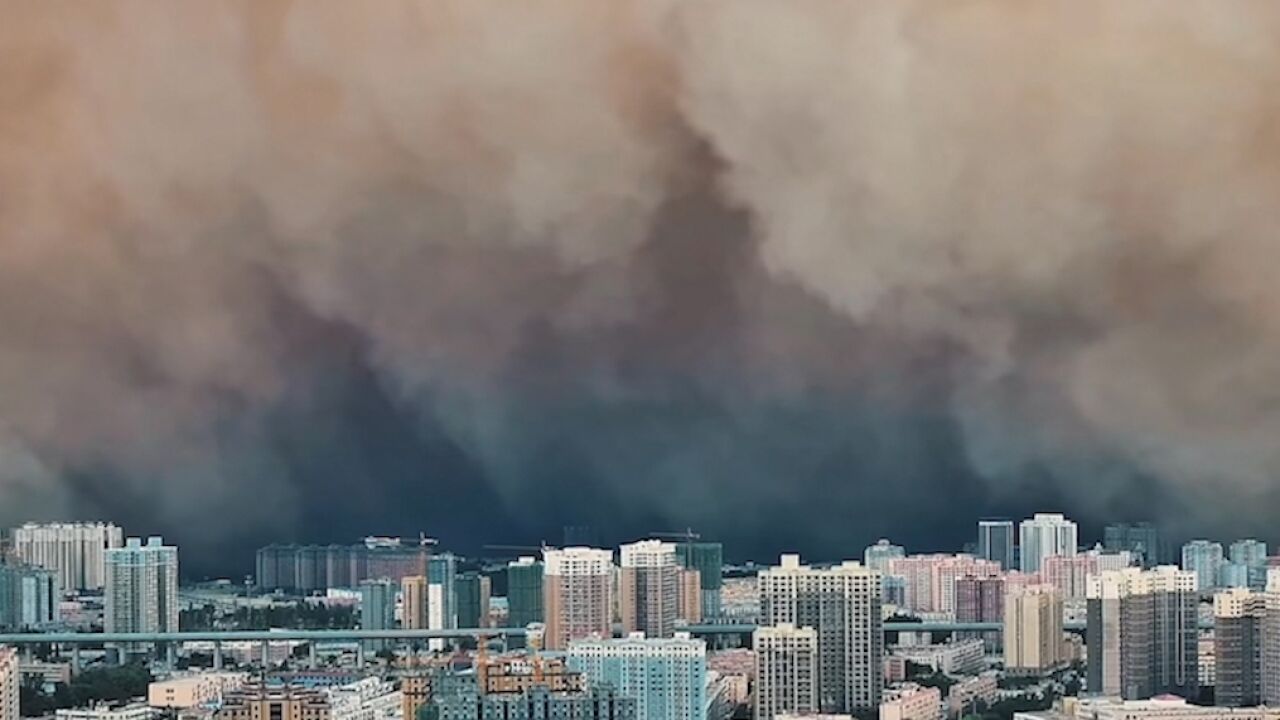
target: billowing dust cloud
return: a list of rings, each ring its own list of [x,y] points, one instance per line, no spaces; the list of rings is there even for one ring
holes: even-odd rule
[[[793,1],[281,2],[132,2],[11,2],[0,28],[0,503],[8,521],[83,508],[83,496],[135,498],[195,534],[279,528],[309,487],[280,449],[276,423],[327,382],[334,345],[350,351],[413,426],[441,433],[473,460],[500,501],[514,507],[551,493],[541,475],[557,473],[563,498],[580,494],[656,522],[763,516],[779,503],[834,503],[850,520],[892,514],[890,485],[925,490],[951,482],[929,457],[944,451],[995,500],[1039,476],[1074,510],[1098,513],[1133,482],[1184,498],[1208,526],[1277,492],[1280,452],[1280,9],[1272,2]]]

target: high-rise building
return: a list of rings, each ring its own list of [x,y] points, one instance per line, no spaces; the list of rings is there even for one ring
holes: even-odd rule
[[[21,672],[19,666],[19,657],[15,648],[7,646],[0,646],[0,720],[19,720],[20,714],[19,700]]]
[[[1071,556],[1077,554],[1078,532],[1076,523],[1067,519],[1060,513],[1037,513],[1031,519],[1022,521],[1019,528],[1020,542],[1020,570],[1025,573],[1038,572],[1045,558],[1053,556]]]
[[[870,712],[879,706],[882,681],[882,659],[883,651],[881,575],[853,560],[824,570],[801,565],[798,555],[783,555],[779,566],[763,570],[758,576],[761,624],[768,626],[784,624],[814,628],[818,641],[818,689],[819,709],[824,712]]]
[[[104,602],[104,624],[106,632],[129,632],[146,633],[173,632],[179,630],[178,581],[178,547],[164,545],[161,536],[151,536],[144,545],[140,538],[128,538],[123,548],[106,549],[104,557],[105,579]]]
[[[1010,592],[1005,599],[1003,626],[1004,630],[1004,661],[1006,670],[1009,674],[1043,676],[1058,669],[1064,664],[1063,607],[1062,597],[1054,586],[1045,584],[1020,587]]]
[[[955,583],[955,618],[957,622],[1004,622],[1005,581],[1003,577],[988,577],[966,576],[957,579]],[[982,638],[988,651],[998,650],[1001,646],[1001,633],[973,632],[958,633],[959,638],[977,637]]]
[[[691,638],[683,632],[672,638],[646,638],[639,632],[626,638],[573,640],[569,645],[566,662],[570,668],[583,673],[592,685],[606,684],[616,689],[620,695],[636,699],[638,720],[703,720],[706,716],[706,647],[704,641]]]
[[[904,578],[903,606],[917,612],[937,612],[950,613],[955,611],[955,582],[960,577],[995,577],[1000,575],[1000,568],[997,563],[968,555],[924,554],[889,560],[890,574]]]
[[[395,606],[396,582],[387,578],[381,579],[365,580],[360,583],[360,628],[366,630],[389,630],[395,628]],[[379,649],[386,646],[387,642],[380,640],[367,640],[364,644],[367,649]]]
[[[1260,704],[1262,688],[1262,635],[1266,613],[1266,595],[1242,588],[1237,588],[1214,594],[1214,612],[1215,704],[1229,707],[1250,707]]]
[[[445,553],[429,558],[427,573],[427,627],[434,630],[451,629],[458,627],[456,599],[456,587],[457,565],[455,555]]]
[[[428,585],[426,576],[407,576],[401,579],[401,626],[406,629],[428,629]]]
[[[19,657],[15,648],[7,646],[0,646],[0,720],[20,720],[20,700],[21,674]]]
[[[1136,558],[1128,551],[1106,552],[1096,549],[1072,556],[1052,556],[1044,559],[1040,573],[1045,583],[1055,586],[1065,601],[1080,600],[1086,598],[1088,577],[1109,570],[1117,570],[1134,565]]]
[[[1261,677],[1261,703],[1271,706],[1280,705],[1280,567],[1273,567],[1268,569],[1265,593],[1265,610],[1262,625],[1260,659]]]
[[[1129,551],[1138,559],[1138,563],[1148,569],[1166,561],[1164,547],[1157,527],[1149,522],[1139,522],[1137,523],[1118,523],[1108,524],[1104,530],[1104,548],[1108,551]]]
[[[1099,573],[1089,579],[1086,634],[1088,686],[1092,692],[1130,699],[1145,699],[1164,692],[1194,698],[1199,690],[1198,659],[1198,596],[1195,573],[1167,565],[1150,570],[1134,568]]]
[[[570,641],[598,634],[603,637],[610,637],[612,629],[612,601],[613,567],[612,554],[609,550],[583,547],[571,547],[562,549],[545,549],[543,559],[543,583],[545,627],[544,642],[548,650],[564,650]]]
[[[123,530],[114,524],[97,522],[91,523],[70,523],[26,524],[12,530],[13,553],[24,563],[47,569],[56,573],[60,587],[68,591],[98,590],[105,586],[104,554],[108,549],[119,548],[123,543]]]
[[[1224,561],[1223,546],[1219,543],[1201,539],[1192,541],[1183,545],[1181,553],[1181,569],[1194,573],[1196,577],[1196,588],[1202,592],[1209,592],[1218,586]]]
[[[768,720],[785,713],[807,715],[819,712],[819,662],[818,633],[811,627],[798,628],[789,623],[758,627],[753,636],[756,667],[755,696],[755,720]]]
[[[472,571],[460,574],[457,578],[455,587],[456,593],[457,623],[459,627],[473,628],[486,626],[488,621],[491,591],[491,582],[489,577],[478,572]]]
[[[876,543],[865,548],[863,556],[864,565],[883,574],[889,571],[890,561],[905,557],[905,547],[894,544],[887,539],[881,538]]]
[[[1013,521],[1008,519],[981,519],[978,523],[978,530],[977,553],[978,557],[997,563],[1002,570],[1008,570],[1015,569],[1014,549],[1015,545],[1015,533]]]
[[[540,623],[544,621],[543,602],[543,564],[531,556],[524,556],[507,564],[507,579],[508,625],[514,627],[524,627],[531,623]]]
[[[1240,577],[1234,578],[1235,582],[1229,583],[1223,582],[1224,585],[1247,587],[1256,591],[1264,591],[1266,584],[1267,560],[1267,543],[1254,539],[1243,539],[1232,543],[1228,550],[1228,556],[1231,564],[1236,570]]]
[[[24,564],[0,564],[0,626],[12,630],[40,630],[48,628],[59,620],[58,609],[62,594],[57,574],[51,570]]]
[[[720,616],[723,558],[723,548],[720,542],[679,542],[676,548],[677,558],[681,566],[698,571],[701,594],[700,617],[705,618],[715,618]]]
[[[330,588],[353,588],[366,579],[388,578],[398,582],[405,577],[426,575],[432,540],[423,536],[415,541],[389,537],[367,537],[362,543],[351,545],[311,545],[273,544],[258,549],[256,557],[256,579],[258,587],[265,590],[280,590],[305,593]]]
[[[619,614],[624,632],[641,632],[651,638],[665,638],[673,635],[678,612],[679,574],[681,569],[677,563],[675,544],[658,540],[646,540],[620,546],[620,567],[618,576]]]
[[[705,603],[706,595],[701,586],[701,572],[695,568],[681,567],[678,572],[677,585],[677,619],[687,624],[700,623],[703,619],[703,610],[707,607]],[[718,602],[714,605],[718,608]]]

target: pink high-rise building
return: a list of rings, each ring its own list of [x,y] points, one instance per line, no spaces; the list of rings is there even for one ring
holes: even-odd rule
[[[1082,599],[1086,597],[1088,578],[1101,572],[1120,569],[1131,566],[1135,559],[1130,552],[1103,553],[1097,549],[1073,556],[1050,556],[1043,560],[1040,573],[1045,583],[1053,585],[1065,600]]]
[[[956,595],[955,588],[957,579],[965,577],[998,577],[1001,572],[999,563],[966,555],[927,554],[889,560],[890,573],[904,578],[904,607],[917,612],[933,612],[954,613],[956,609]]]

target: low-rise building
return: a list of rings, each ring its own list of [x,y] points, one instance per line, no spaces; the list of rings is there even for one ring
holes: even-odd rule
[[[225,694],[222,705],[214,714],[214,720],[330,720],[330,706],[328,697],[323,690],[294,685],[265,684],[260,682],[251,682],[234,691]]]
[[[998,677],[996,672],[987,672],[971,678],[966,678],[951,686],[948,692],[947,701],[947,713],[953,717],[961,717],[974,711],[977,705],[982,704],[988,706],[996,701],[998,697]]]
[[[879,720],[940,720],[942,713],[941,691],[935,687],[923,687],[914,683],[907,683],[886,691],[879,708]]]
[[[70,663],[60,662],[43,662],[34,660],[20,662],[19,666],[22,683],[30,685],[37,685],[47,689],[51,688],[59,684],[68,684],[72,678],[72,667]]]
[[[140,702],[131,702],[127,703],[106,703],[98,704],[88,708],[80,708],[58,709],[55,713],[57,720],[152,720],[160,715],[160,711]]]
[[[1268,707],[1234,708],[1215,706],[1199,706],[1188,703],[1185,699],[1172,695],[1159,695],[1147,700],[1122,700],[1112,697],[1063,698],[1056,703],[1052,710],[1014,713],[1014,720],[1280,720],[1280,708]]]
[[[961,675],[976,674],[984,668],[984,641],[980,638],[970,638],[939,644],[931,644],[894,647],[892,651],[892,655],[917,664],[929,666],[936,671],[952,675]]]
[[[325,693],[330,707],[329,716],[331,720],[398,720],[401,716],[403,701],[402,693],[393,684],[378,677],[367,677],[355,682],[325,689]]]
[[[434,683],[432,700],[424,707],[423,716],[439,720],[474,720],[478,718],[501,718],[505,720],[550,720],[558,718],[591,718],[595,720],[637,720],[636,703],[634,699],[622,696],[607,686],[569,692],[553,692],[544,685],[537,684],[515,692],[481,692],[477,683],[476,673],[443,674]]]
[[[247,677],[246,673],[230,672],[208,672],[176,677],[150,683],[148,687],[148,704],[153,707],[174,708],[189,708],[220,703],[225,693],[236,690],[243,685]]]

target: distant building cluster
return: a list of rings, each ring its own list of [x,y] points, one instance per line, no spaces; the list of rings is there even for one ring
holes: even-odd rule
[[[127,537],[114,525],[99,523],[30,524],[13,530],[7,562],[0,565],[0,628],[41,632],[67,627],[69,618],[99,603],[106,632],[147,634],[153,640],[110,643],[86,652],[96,662],[147,661],[162,671],[145,700],[60,710],[60,720],[152,720],[163,711],[187,720],[433,720],[462,719],[723,720],[746,712],[758,720],[877,717],[881,720],[958,720],[1030,701],[1047,710],[1017,713],[1024,720],[1280,720],[1280,714],[1253,710],[1280,702],[1280,565],[1261,541],[1167,543],[1151,523],[1113,523],[1093,548],[1080,545],[1078,525],[1060,513],[1038,513],[1024,520],[982,518],[965,552],[914,553],[884,537],[864,548],[860,559],[818,565],[784,553],[775,565],[725,566],[722,545],[688,534],[638,540],[612,548],[568,544],[493,563],[437,550],[434,540],[371,537],[353,545],[269,545],[258,550],[253,584],[201,587],[196,598],[180,595],[178,549],[158,537]],[[153,636],[179,629],[180,612],[225,602],[236,617],[277,617],[276,610],[350,608],[345,620],[372,634],[321,642],[323,635],[203,641],[181,648]],[[11,649],[0,651],[0,709],[12,707],[22,681],[50,689],[74,679],[85,659],[21,657]],[[208,670],[179,669],[199,654]],[[1203,700],[1211,687],[1215,707],[1185,703]],[[466,631],[426,637],[417,631]]]
[[[425,542],[406,542],[398,538],[369,537],[362,543],[347,545],[306,545],[278,544],[265,546],[257,551],[255,575],[259,589],[304,593],[335,588],[352,588],[369,579],[388,579],[398,582],[406,576],[425,576],[432,547]]]

